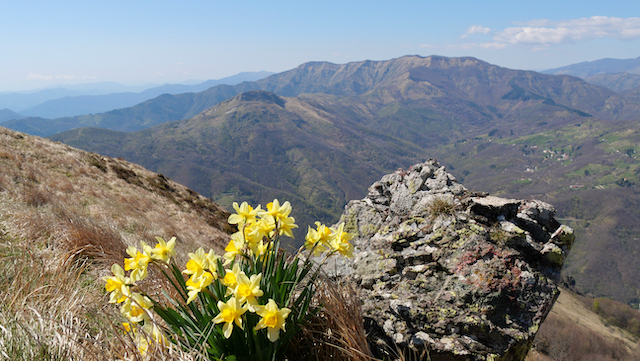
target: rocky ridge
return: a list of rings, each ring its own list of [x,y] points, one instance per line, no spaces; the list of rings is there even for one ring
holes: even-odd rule
[[[561,225],[554,219],[555,209],[549,204],[535,200],[505,199],[467,190],[434,159],[385,176],[371,186],[366,198],[347,204],[341,219],[354,237],[355,257],[337,265],[328,265],[327,272],[335,272],[353,281],[362,299],[365,321],[375,356],[382,357],[391,352],[388,345],[417,350],[429,349],[431,360],[523,360],[537,331],[559,294],[556,284],[561,268],[574,239],[572,228]]]

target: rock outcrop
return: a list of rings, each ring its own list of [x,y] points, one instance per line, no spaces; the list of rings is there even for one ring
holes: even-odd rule
[[[366,198],[348,203],[342,218],[348,231],[354,233],[355,258],[327,267],[328,272],[336,272],[353,280],[362,298],[365,321],[375,355],[381,357],[395,348],[428,349],[431,360],[523,360],[535,335],[559,294],[555,283],[574,238],[572,230],[553,219],[555,210],[551,205],[537,200],[505,199],[469,191],[433,160],[385,176],[370,187]]]

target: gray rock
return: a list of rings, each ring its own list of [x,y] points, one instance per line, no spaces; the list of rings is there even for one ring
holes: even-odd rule
[[[432,360],[523,360],[538,329],[559,294],[555,282],[574,239],[572,228],[560,225],[554,218],[555,208],[541,201],[505,199],[471,192],[461,185],[434,159],[385,176],[371,186],[366,199],[349,202],[341,219],[346,230],[354,234],[355,257],[346,261],[328,265],[325,270],[352,279],[362,299],[366,326],[375,356],[388,359],[397,348],[428,349]]]

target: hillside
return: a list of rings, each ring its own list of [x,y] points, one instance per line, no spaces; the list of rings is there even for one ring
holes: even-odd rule
[[[371,183],[383,172],[407,165],[419,158],[419,147],[363,126],[356,119],[338,116],[325,110],[323,103],[333,98],[312,96],[287,99],[261,90],[241,94],[210,109],[189,120],[168,123],[133,133],[122,133],[93,128],[85,128],[58,135],[51,138],[82,148],[131,160],[162,173],[186,185],[230,209],[233,201],[247,201],[253,204],[267,204],[272,198],[289,199],[297,211],[296,219],[301,227],[296,242],[302,242],[307,226],[318,220],[329,223],[335,222],[341,213],[346,200],[359,198],[365,194],[367,185]]]
[[[3,122],[15,119],[20,119],[26,117],[22,115],[12,111],[12,110],[6,108],[0,110],[0,122]]]
[[[85,251],[88,257],[96,256],[112,262],[122,256],[127,245],[137,245],[141,239],[153,244],[156,235],[168,239],[175,236],[185,245],[221,248],[228,238],[227,213],[209,200],[159,174],[150,171],[121,159],[115,159],[75,149],[62,144],[0,128],[0,225],[3,233],[18,241],[24,238],[58,256],[82,257]],[[111,243],[107,249],[101,246],[101,236],[108,236]]]
[[[177,236],[176,255],[179,264],[186,262],[188,253],[199,247],[220,251],[229,240],[227,220],[229,214],[207,199],[161,175],[125,161],[78,150],[62,144],[0,128],[0,275],[0,325],[0,352],[6,360],[111,360],[132,347],[116,330],[119,315],[117,307],[107,307],[108,296],[105,292],[103,276],[110,274],[111,265],[116,262],[122,265],[126,247],[144,241],[153,245],[157,235],[167,240]],[[162,283],[154,273],[144,287],[148,292],[158,290]]]
[[[2,123],[4,127],[37,135],[46,136],[76,128],[89,126],[122,131],[135,131],[166,122],[190,118],[224,100],[250,90],[266,90],[282,96],[296,96],[307,93],[320,93],[340,96],[357,97],[362,101],[387,105],[399,102],[416,105],[434,112],[436,116],[459,120],[464,123],[493,121],[518,112],[521,102],[529,102],[528,107],[541,104],[554,106],[555,111],[567,110],[580,114],[587,114],[610,120],[636,119],[640,107],[636,102],[605,88],[587,83],[577,78],[566,76],[554,76],[528,71],[511,70],[492,65],[474,58],[458,58],[406,56],[401,58],[385,61],[366,61],[339,65],[325,62],[307,63],[289,71],[273,75],[255,82],[244,82],[234,86],[218,85],[203,92],[173,95],[165,94],[137,105],[104,113],[63,118],[53,120],[32,118]]]
[[[613,325],[594,312],[584,303],[589,300],[567,289],[562,289],[559,297],[536,336],[532,349],[527,356],[526,361],[574,361],[591,359],[600,360],[636,360],[640,354],[640,349],[638,345],[638,338],[627,331]]]
[[[625,72],[621,73],[613,74],[600,74],[592,75],[588,77],[584,78],[584,80],[592,84],[604,86],[616,92],[621,92],[630,90],[640,88],[640,74],[632,74]]]
[[[406,57],[385,62],[367,62],[347,64],[310,63],[276,76],[289,79],[290,87],[279,91],[292,91],[294,84],[307,91],[328,91],[347,95],[308,93],[289,98],[262,91],[245,92],[190,119],[163,124],[131,134],[96,129],[80,129],[56,135],[52,139],[100,153],[132,160],[185,184],[229,209],[231,201],[239,199],[263,204],[276,196],[297,202],[302,224],[320,219],[331,224],[348,200],[361,198],[373,180],[385,173],[432,157],[442,161],[452,173],[472,188],[510,197],[543,199],[555,205],[580,236],[567,265],[566,274],[575,277],[581,290],[631,303],[640,303],[640,283],[634,275],[640,272],[635,256],[638,251],[634,238],[640,218],[635,205],[640,203],[637,151],[637,121],[605,121],[592,115],[630,117],[633,113],[615,112],[640,106],[636,92],[629,92],[623,97],[603,87],[592,86],[577,78],[503,69],[471,58]],[[276,86],[273,76],[262,80]]]

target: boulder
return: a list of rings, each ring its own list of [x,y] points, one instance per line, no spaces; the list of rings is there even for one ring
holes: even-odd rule
[[[326,271],[344,277],[354,283],[362,300],[365,323],[375,357],[387,358],[399,349],[428,350],[431,360],[523,360],[540,325],[544,320],[559,294],[556,284],[563,263],[574,239],[571,228],[561,225],[554,219],[555,209],[549,204],[536,200],[505,199],[467,190],[434,159],[387,175],[372,185],[365,199],[349,202],[341,218],[346,230],[354,234],[354,257],[334,264],[327,264]]]

